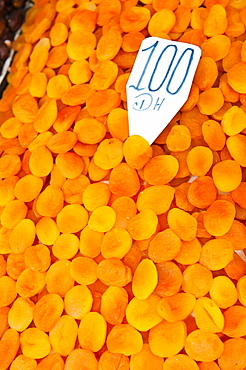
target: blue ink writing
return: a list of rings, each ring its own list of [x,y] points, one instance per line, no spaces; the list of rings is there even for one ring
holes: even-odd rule
[[[142,50],[143,52],[148,50],[151,49],[152,49],[148,58],[145,65],[141,75],[137,84],[137,86],[132,85],[129,87],[133,87],[134,89],[139,91],[144,89],[146,88],[140,88],[140,85],[145,74],[149,63],[154,52],[159,42],[160,41],[156,41],[153,45],[147,48]]]
[[[182,54],[179,59],[172,73],[166,88],[166,91],[171,94],[174,95],[178,93],[182,87],[187,77],[191,64],[193,60],[194,52],[194,50],[190,48],[187,48]],[[170,91],[170,85],[175,74],[182,60],[186,53],[187,52],[189,52],[190,50],[190,56],[186,70],[185,74],[181,83],[177,89],[173,92]]]
[[[133,109],[138,111],[142,111],[146,110],[152,105],[153,99],[152,95],[148,93],[143,93],[139,95],[134,98],[139,100],[140,101],[136,101],[133,105]]]
[[[165,98],[164,97],[160,103],[159,102],[159,97],[158,97],[154,107],[153,110],[155,110],[155,109],[159,111],[159,109],[161,108],[163,101],[164,103]]]
[[[175,58],[177,53],[177,49],[178,49],[176,45],[169,45],[165,47],[158,58],[155,66],[153,71],[148,85],[148,89],[151,91],[156,91],[160,89],[163,85],[169,73]],[[159,63],[165,52],[169,50],[169,48],[174,48],[174,51],[173,56],[166,73],[164,78],[161,83],[156,89],[152,89],[151,86],[152,82],[158,67]]]
[[[148,85],[148,90],[151,92],[155,92],[161,89],[161,88],[167,79],[169,75],[177,54],[178,48],[176,45],[167,45],[161,52],[157,60],[152,72]],[[174,95],[178,93],[184,84],[186,80],[193,60],[194,52],[193,48],[187,48],[182,54],[179,58],[172,72],[166,87],[166,92],[172,95]],[[173,54],[170,62],[168,66],[164,77],[158,87],[153,88],[153,80],[158,70],[159,64],[165,53],[171,50],[172,47]],[[131,87],[138,91],[146,89],[146,87],[140,87],[145,75],[149,65],[157,46],[158,46],[159,41],[156,41],[154,44],[147,48],[142,50],[142,52],[150,51],[149,55],[143,69],[138,81],[136,85],[131,85],[128,87]],[[171,85],[178,70],[179,73],[178,76],[185,71],[184,76],[181,82],[175,91],[171,91]],[[188,53],[190,53],[188,62],[187,59],[186,61]],[[186,62],[186,69],[184,69],[184,65]],[[183,63],[181,66],[181,61]]]
[[[139,111],[144,111],[152,107],[153,110],[159,110],[161,107],[165,99],[166,98],[160,99],[160,97],[158,97],[154,103],[154,99],[152,95],[148,93],[143,93],[136,96],[135,99],[137,99],[132,106],[134,110]]]

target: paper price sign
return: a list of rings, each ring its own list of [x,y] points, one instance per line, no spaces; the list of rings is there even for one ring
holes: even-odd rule
[[[143,40],[126,87],[127,95],[129,126],[129,135],[141,135],[151,144],[167,125],[187,100],[196,69],[201,55],[201,49],[197,46],[185,43],[172,41],[155,37],[150,37]]]

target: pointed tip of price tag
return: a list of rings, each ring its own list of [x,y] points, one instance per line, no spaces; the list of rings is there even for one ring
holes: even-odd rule
[[[155,37],[150,37],[143,40],[126,87],[128,108],[129,130],[130,135],[139,135],[146,139],[151,145],[184,104],[188,98],[195,72],[201,56],[201,49],[197,46],[186,43],[178,42]]]

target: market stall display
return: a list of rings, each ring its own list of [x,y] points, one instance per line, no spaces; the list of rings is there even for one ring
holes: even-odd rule
[[[94,0],[37,0],[27,12],[20,36],[10,44],[15,53],[0,104],[0,369],[5,370],[72,370],[76,369],[91,370],[244,370],[246,366],[246,225],[246,4],[245,0]],[[139,135],[129,136],[126,85],[142,41],[148,37],[156,37],[195,45],[201,48],[201,58],[196,71],[188,99],[153,144]]]

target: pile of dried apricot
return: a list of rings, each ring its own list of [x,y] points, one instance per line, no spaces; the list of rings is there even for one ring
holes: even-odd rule
[[[246,368],[246,265],[244,252],[246,245],[246,0],[236,0],[36,0],[34,6],[28,10],[21,34],[12,44],[16,52],[8,79],[8,84],[0,103],[0,370],[153,370],[242,370]],[[142,40],[152,36],[199,45],[202,53],[188,100],[151,146],[140,136],[128,134],[126,84]]]

